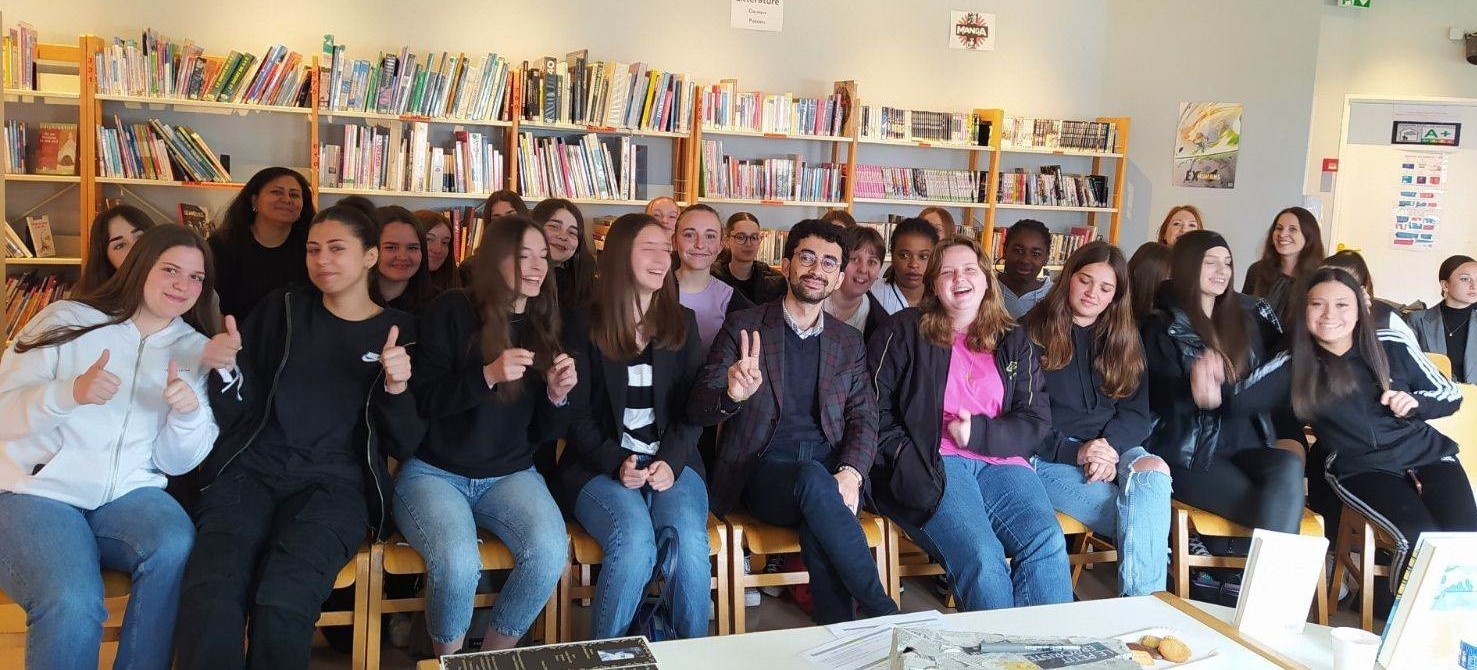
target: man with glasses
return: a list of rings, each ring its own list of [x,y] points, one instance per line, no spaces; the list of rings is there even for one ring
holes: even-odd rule
[[[712,275],[728,284],[755,305],[761,305],[783,296],[787,290],[785,277],[765,263],[756,260],[763,236],[758,220],[751,213],[739,212],[729,217],[725,225],[726,248],[718,257],[711,270]]]
[[[819,220],[805,220],[793,226],[786,241],[782,267],[790,288],[782,297],[756,307],[731,314],[716,339],[694,387],[688,410],[690,420],[708,426],[725,420],[712,473],[710,501],[714,513],[725,515],[741,503],[750,514],[768,524],[796,528],[810,577],[815,623],[826,624],[856,619],[855,600],[865,618],[895,613],[898,607],[887,595],[856,517],[863,475],[870,470],[877,447],[877,407],[865,368],[865,351],[860,332],[823,313],[823,300],[839,286],[848,255],[841,228]]]

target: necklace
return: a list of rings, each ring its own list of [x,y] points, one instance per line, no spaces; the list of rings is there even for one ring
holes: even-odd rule
[[[1452,330],[1446,331],[1446,335],[1448,338],[1453,337],[1457,333],[1461,331],[1465,328],[1471,323],[1471,319],[1468,319]]]

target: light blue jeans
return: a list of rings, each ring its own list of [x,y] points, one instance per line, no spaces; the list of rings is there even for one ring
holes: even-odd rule
[[[119,669],[166,670],[170,664],[182,573],[193,544],[194,526],[175,500],[160,488],[140,488],[96,509],[86,510],[40,496],[0,491],[0,588],[27,612],[26,667],[47,670],[94,670],[97,666],[106,611],[103,602],[102,566],[131,574],[130,594],[114,667]]]
[[[1073,594],[1065,541],[1049,500],[1036,474],[1023,465],[996,465],[959,456],[943,456],[946,479],[944,494],[932,518],[918,529],[903,521],[897,521],[913,540],[945,566],[960,612],[1072,602]]]
[[[685,468],[668,490],[658,493],[648,487],[629,489],[610,476],[597,476],[584,485],[575,504],[575,515],[583,526],[602,546],[604,558],[595,592],[590,638],[603,639],[625,635],[643,595],[643,590],[655,569],[656,554],[655,529],[671,525],[677,532],[677,563],[672,606],[676,633],[684,639],[707,635],[710,598],[710,551],[707,525],[708,499],[704,480],[690,468]]]
[[[1051,462],[1033,457],[1032,462],[1054,508],[1082,522],[1095,533],[1114,538],[1119,554],[1118,568],[1121,594],[1128,596],[1147,595],[1165,588],[1170,512],[1171,478],[1169,474],[1156,471],[1133,472],[1132,466],[1138,459],[1151,455],[1142,447],[1135,447],[1120,454],[1116,482],[1088,482],[1082,468],[1076,465]]]
[[[414,458],[402,465],[396,480],[393,514],[398,528],[426,562],[428,583],[427,624],[431,638],[438,643],[448,643],[463,637],[470,625],[480,566],[476,532],[479,527],[492,532],[512,553],[517,563],[492,607],[491,628],[500,634],[523,636],[551,596],[568,561],[569,540],[563,518],[542,477],[532,468],[500,477],[476,479],[459,476]]]

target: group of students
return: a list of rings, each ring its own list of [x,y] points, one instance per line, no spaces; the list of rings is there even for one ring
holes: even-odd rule
[[[547,601],[568,561],[567,517],[576,520],[605,550],[592,607],[592,638],[619,636],[629,627],[657,558],[658,536],[674,536],[672,628],[686,638],[707,634],[710,603],[707,516],[742,508],[765,523],[797,528],[818,624],[895,613],[855,516],[863,506],[889,517],[943,565],[961,610],[1069,602],[1073,595],[1058,510],[1117,542],[1120,593],[1137,596],[1164,588],[1171,494],[1246,525],[1296,533],[1307,472],[1339,501],[1356,506],[1398,540],[1397,566],[1423,530],[1477,530],[1477,509],[1452,443],[1425,422],[1456,410],[1461,394],[1420,352],[1438,340],[1446,352],[1470,352],[1460,319],[1477,303],[1477,261],[1442,264],[1445,303],[1411,333],[1390,306],[1380,307],[1357,254],[1322,259],[1316,219],[1297,207],[1279,213],[1244,294],[1233,290],[1230,247],[1184,207],[1131,259],[1104,241],[1074,251],[1055,280],[1040,275],[1051,245],[1045,225],[1026,219],[1008,230],[1001,273],[977,241],[955,235],[946,209],[898,223],[888,241],[839,210],[790,228],[779,271],[757,260],[759,220],[661,198],[612,222],[599,255],[580,209],[568,200],[543,200],[532,211],[511,191],[489,197],[482,240],[459,268],[450,254],[451,228],[442,216],[348,198],[315,213],[300,174],[270,167],[247,182],[209,241],[123,206],[99,214],[77,296],[42,310],[0,363],[0,588],[27,610],[29,667],[92,667],[105,615],[98,565],[131,573],[133,583],[118,656],[122,668],[305,667],[317,616],[338,572],[367,537],[383,541],[395,527],[427,562],[427,628],[438,655],[463,649],[470,632],[489,650],[515,646]],[[483,631],[469,631],[479,574],[478,528],[496,535],[516,559]],[[1317,437],[1304,465],[1304,426]],[[168,477],[191,514],[163,490]]]

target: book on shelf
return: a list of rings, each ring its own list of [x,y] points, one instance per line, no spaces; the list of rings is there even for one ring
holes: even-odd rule
[[[1033,173],[1020,169],[1000,174],[996,202],[1003,204],[1015,204],[1051,207],[1081,207],[1104,208],[1111,206],[1107,177],[1102,175],[1082,175],[1062,174],[1060,166],[1047,165],[1041,167],[1039,172]]]
[[[566,124],[625,129],[685,133],[691,128],[694,84],[687,75],[651,68],[642,62],[628,64],[611,61],[590,60],[586,49],[566,54],[563,60],[550,56],[532,62],[523,61],[518,80],[523,105],[519,112],[523,121],[547,124]]]
[[[451,242],[450,259],[459,264],[469,258],[480,242],[483,229],[484,220],[480,212],[480,206],[465,206],[436,210],[449,221],[452,238]]]
[[[214,231],[214,224],[210,218],[208,211],[204,206],[193,203],[182,202],[177,205],[180,224],[192,230],[204,238],[208,238]]]
[[[492,137],[476,131],[455,130],[449,146],[433,146],[429,138],[430,129],[428,123],[416,121],[405,125],[394,123],[389,125],[349,124],[342,126],[341,144],[321,144],[320,149],[320,185],[324,187],[432,193],[485,193],[496,190],[504,183],[504,159]]]
[[[14,28],[9,29],[3,39],[4,88],[8,90],[37,90],[37,53],[39,41],[36,29],[29,23],[21,22]]]
[[[602,136],[592,133],[566,137],[539,136],[526,132],[520,134],[518,149],[520,193],[526,198],[535,200],[552,197],[609,200],[644,199],[644,188],[638,187],[640,176],[644,173],[645,149],[626,136]]]
[[[52,273],[44,275],[34,270],[6,277],[5,324],[4,341],[11,341],[18,335],[29,320],[42,309],[53,302],[69,297],[73,286],[72,282]]]
[[[24,174],[28,173],[30,149],[29,136],[29,124],[23,121],[13,120],[6,120],[4,124],[5,140],[4,148],[5,152],[5,174]]]
[[[206,56],[202,47],[190,40],[180,42],[148,28],[139,39],[117,37],[94,56],[94,70],[97,74],[97,94],[150,97],[278,106],[301,106],[311,84],[308,63],[301,54],[280,44],[267,47],[261,56],[248,52],[231,51],[224,57]]]
[[[797,97],[789,93],[780,94],[737,90],[737,80],[725,79],[716,84],[701,88],[702,127],[706,130],[720,130],[842,137],[847,101],[843,93],[838,92],[824,97]]]
[[[479,121],[510,120],[513,74],[508,60],[493,51],[481,55],[449,52],[427,52],[420,56],[406,47],[396,52],[380,52],[375,59],[349,60],[344,45],[334,43],[332,35],[325,35],[322,80],[318,105],[323,112],[364,112],[392,115]]]
[[[33,258],[36,257],[23,237],[21,237],[9,223],[1,224],[4,239],[5,255],[11,258]]]
[[[835,163],[806,163],[797,154],[783,158],[739,159],[724,154],[722,141],[703,141],[701,191],[703,197],[818,202],[836,202],[842,198],[841,178],[843,165]]]
[[[1377,659],[1382,667],[1392,670],[1465,667],[1457,662],[1461,655],[1477,656],[1477,533],[1425,532],[1420,535],[1401,580],[1395,602],[1384,629]]]
[[[1048,257],[1044,265],[1063,265],[1068,257],[1082,246],[1094,240],[1093,230],[1088,227],[1071,227],[1067,233],[1052,232],[1049,244]],[[992,238],[987,249],[994,260],[999,263],[1003,258],[1005,251],[1005,236],[1009,228],[1005,226],[998,226],[994,228]]]
[[[1005,116],[1001,137],[1003,149],[1027,148],[1060,149],[1109,153],[1114,152],[1117,146],[1117,124],[1112,122],[1063,120]]]
[[[32,168],[35,174],[73,176],[77,175],[78,145],[79,137],[77,124],[69,123],[39,123],[35,152]]]
[[[30,236],[31,248],[36,258],[53,258],[57,255],[55,242],[49,218],[47,215],[27,216],[27,228]]]
[[[107,178],[121,178],[229,183],[231,179],[228,170],[200,135],[188,126],[174,126],[152,118],[146,123],[125,124],[115,114],[113,127],[100,127],[98,135],[98,156],[99,176]]]
[[[963,204],[978,204],[980,186],[984,181],[984,173],[966,170],[900,167],[890,167],[875,165],[857,165],[853,196],[859,198],[957,202]]]
[[[952,112],[917,110],[876,105],[863,105],[860,114],[860,139],[869,140],[910,141],[960,145],[988,145],[988,133],[980,133],[981,124],[987,125],[972,112]]]

